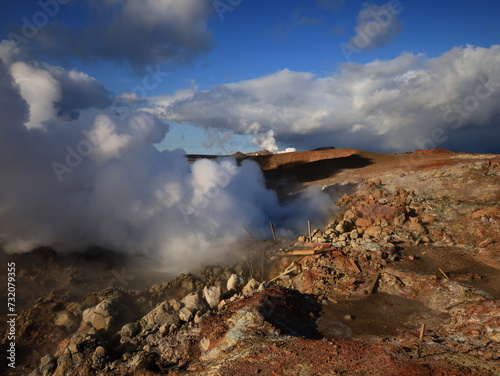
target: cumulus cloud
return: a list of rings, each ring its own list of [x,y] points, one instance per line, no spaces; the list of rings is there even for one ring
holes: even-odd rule
[[[81,72],[75,70],[67,71],[61,68],[45,64],[29,64],[22,61],[15,61],[10,67],[13,79],[19,87],[23,98],[28,102],[30,109],[30,118],[26,125],[30,128],[35,127],[42,128],[45,121],[57,117],[69,119],[78,118],[80,110],[91,108],[104,108],[112,103],[111,93],[107,90],[95,79]]]
[[[165,137],[170,127],[152,114],[141,111],[130,111],[129,116],[117,117],[111,110],[83,109],[78,119],[62,120],[57,115],[53,103],[24,89],[19,80],[23,73],[34,83],[37,89],[56,88],[58,81],[47,70],[39,69],[24,63],[8,67],[0,60],[0,165],[0,231],[8,236],[1,239],[1,247],[9,252],[23,252],[37,246],[50,246],[59,251],[74,251],[93,246],[152,257],[156,265],[175,269],[189,267],[211,258],[229,242],[245,236],[245,226],[256,236],[270,237],[268,222],[273,220],[280,234],[289,236],[308,218],[321,218],[328,214],[329,198],[320,192],[308,191],[302,201],[281,205],[275,192],[267,189],[259,165],[248,160],[240,166],[233,160],[188,162],[184,150],[160,151],[153,147]],[[65,90],[54,90],[47,98],[64,103]],[[74,84],[86,86],[85,77],[81,83],[77,78]],[[71,77],[70,72],[57,72],[65,77]],[[32,109],[39,109],[34,118]],[[34,124],[37,118],[43,125]]]
[[[147,0],[143,1],[129,0],[87,0],[79,7],[74,9],[69,5],[59,7],[61,12],[79,12],[85,15],[84,27],[64,23],[64,18],[60,17],[43,27],[38,28],[36,33],[29,41],[29,46],[35,46],[37,51],[63,58],[70,55],[74,58],[79,58],[85,61],[100,60],[121,64],[128,63],[137,71],[143,71],[146,66],[164,63],[175,65],[191,61],[211,49],[211,33],[207,28],[207,21],[212,9],[206,0]],[[23,35],[22,30],[13,33],[19,36]]]
[[[408,151],[426,146],[445,147],[456,150],[469,150],[474,143],[474,150],[499,151],[496,143],[488,143],[488,139],[496,139],[499,129],[500,73],[500,45],[495,45],[488,48],[469,46],[455,48],[435,58],[428,58],[423,55],[405,53],[395,59],[364,64],[346,63],[341,66],[341,71],[326,77],[319,77],[307,72],[296,72],[285,69],[263,77],[219,86],[203,91],[193,89],[162,97],[149,98],[156,114],[163,119],[197,125],[202,127],[232,130],[238,134],[265,135],[270,130],[277,143],[302,149],[314,148],[323,145],[330,145],[390,152]],[[483,138],[483,146],[473,142],[475,132],[482,137],[488,133],[491,137]]]
[[[391,40],[401,31],[401,24],[397,18],[398,14],[402,12],[402,7],[399,1],[390,1],[390,2],[379,6],[375,4],[365,4],[363,8],[359,13],[357,19],[357,24],[355,28],[356,34],[349,41],[343,48],[350,50],[367,50],[386,45]]]

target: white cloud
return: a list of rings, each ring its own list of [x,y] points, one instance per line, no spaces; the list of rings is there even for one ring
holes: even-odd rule
[[[447,137],[433,144],[456,149],[466,149],[474,143],[469,129],[476,129],[484,138],[484,132],[495,135],[499,132],[500,68],[500,45],[495,45],[488,48],[468,46],[455,48],[435,58],[405,53],[395,59],[364,64],[345,63],[341,67],[341,71],[326,77],[318,77],[311,73],[285,70],[251,80],[217,86],[207,91],[192,90],[164,97],[150,98],[150,103],[156,107],[154,112],[164,119],[217,129],[232,130],[237,134],[267,135],[270,130],[277,143],[304,149],[327,145],[354,147],[390,152],[414,150],[431,137],[434,129],[442,127]],[[486,141],[484,147],[491,147],[493,143]]]
[[[97,80],[83,73],[74,70],[68,71],[61,68],[45,64],[30,64],[20,61],[16,61],[10,67],[11,74],[19,88],[22,96],[28,102],[30,109],[30,119],[25,125],[29,128],[43,128],[46,121],[56,118],[74,119],[78,117],[80,110],[90,108],[104,108],[111,103],[111,93],[104,88]],[[6,56],[8,61],[10,56]]]
[[[38,69],[23,62],[16,62],[11,67],[12,75],[17,85],[19,85],[21,94],[25,100],[29,103],[30,109],[30,118],[26,125],[29,128],[43,128],[43,122],[56,117],[56,111],[53,103],[61,100],[61,89],[57,80],[46,70]]]

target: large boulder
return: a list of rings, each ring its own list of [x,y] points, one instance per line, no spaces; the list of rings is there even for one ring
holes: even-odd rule
[[[234,293],[240,293],[243,288],[246,284],[246,278],[238,274],[232,274],[228,280],[227,283],[227,290]]]
[[[121,303],[120,298],[107,298],[95,306],[87,309],[83,311],[81,329],[89,326],[98,331],[107,332],[112,332],[118,330],[119,327],[131,319],[132,313],[128,307]]]
[[[260,283],[254,279],[251,279],[245,286],[242,291],[243,295],[246,296],[250,296],[252,295],[259,289]]]
[[[207,311],[209,307],[206,301],[201,297],[199,292],[197,292],[186,295],[180,302],[183,308],[186,308],[193,312],[200,311],[203,313]]]
[[[216,309],[218,305],[222,299],[222,287],[220,286],[205,286],[202,293],[204,298],[211,309]]]
[[[177,311],[166,301],[164,301],[156,306],[156,307],[142,318],[138,321],[144,330],[151,330],[157,327],[164,325],[168,326],[179,323],[179,315]]]

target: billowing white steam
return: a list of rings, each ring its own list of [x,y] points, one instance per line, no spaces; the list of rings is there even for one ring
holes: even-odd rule
[[[0,59],[0,233],[7,234],[0,241],[7,252],[23,252],[40,245],[50,246],[60,251],[82,250],[92,245],[119,251],[147,255],[171,267],[183,266],[206,257],[218,244],[245,236],[245,226],[256,236],[270,236],[269,221],[274,221],[281,235],[291,234],[298,222],[303,228],[306,218],[320,218],[328,207],[328,198],[317,192],[307,192],[302,201],[284,206],[279,204],[275,192],[266,189],[258,164],[248,161],[237,167],[235,160],[210,161],[205,159],[189,165],[182,150],[158,152],[153,146],[162,140],[169,127],[147,112],[134,112],[120,119],[112,111],[81,110],[77,120],[62,120],[54,114],[53,101],[63,101],[64,94],[56,77],[46,70],[42,71],[26,64],[7,67]],[[41,93],[26,91],[30,84],[22,86],[20,69],[32,75],[39,90],[47,89],[45,98]]]

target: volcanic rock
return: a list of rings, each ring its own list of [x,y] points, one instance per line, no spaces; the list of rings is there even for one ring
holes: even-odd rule
[[[144,330],[151,330],[159,326],[164,325],[170,325],[179,323],[179,315],[177,311],[165,301],[159,304],[158,304],[156,308],[140,319],[140,324]]]
[[[238,293],[242,290],[246,283],[246,278],[238,274],[232,274],[228,280],[227,283],[227,289],[229,292]]]
[[[211,309],[216,309],[222,298],[222,287],[220,286],[205,286],[202,292],[203,293],[203,297],[206,301],[210,308]]]

